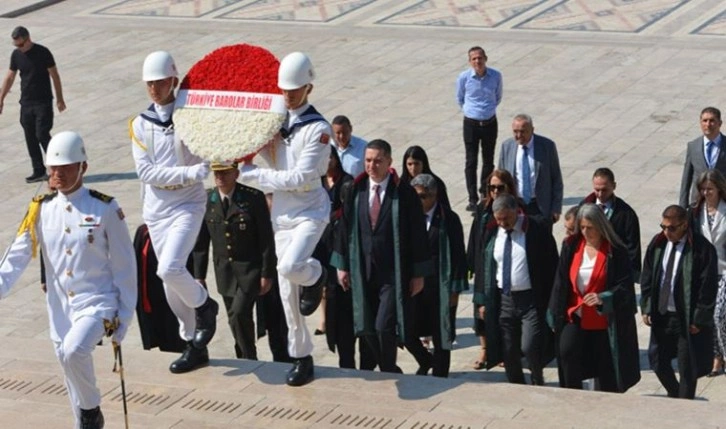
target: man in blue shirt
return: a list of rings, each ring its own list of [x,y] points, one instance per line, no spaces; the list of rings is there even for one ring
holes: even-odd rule
[[[355,178],[364,171],[364,155],[367,142],[360,138],[352,135],[352,126],[350,121],[346,116],[338,115],[332,120],[332,129],[334,137],[334,146],[339,156],[343,170]]]
[[[502,98],[503,87],[501,73],[494,69],[486,67],[487,57],[483,48],[476,46],[469,49],[468,55],[471,68],[461,73],[457,80],[457,101],[464,115],[463,124],[463,135],[466,153],[465,158],[465,174],[469,203],[465,209],[473,212],[479,199],[479,193],[485,189],[485,180],[494,168],[493,160],[498,129],[496,114],[496,109]],[[482,151],[482,166],[479,191],[476,183],[477,161],[480,144]]]

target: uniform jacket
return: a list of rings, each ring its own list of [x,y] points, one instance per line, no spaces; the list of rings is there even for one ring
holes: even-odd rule
[[[542,214],[547,218],[551,218],[552,214],[562,212],[563,189],[563,183],[557,149],[554,141],[534,133],[534,165],[535,185],[534,190],[537,204]],[[501,146],[498,168],[508,170],[515,178],[519,167],[516,162],[516,156],[518,144],[514,139],[510,138],[504,142]]]
[[[219,191],[215,188],[207,190],[207,207],[204,219],[193,254],[194,264],[194,278],[205,279],[209,260],[209,245],[211,240],[213,264],[218,291],[222,296],[233,297],[238,289],[254,295],[259,293],[260,277],[271,278],[276,276],[276,259],[273,232],[266,200],[264,194],[260,191],[238,183],[231,196],[230,206],[225,216]]]
[[[686,156],[682,176],[679,199],[679,205],[685,208],[694,203],[698,194],[696,183],[699,176],[704,172],[708,170],[708,165],[706,164],[703,141],[703,135],[687,143]],[[721,133],[721,148],[716,163],[715,169],[719,170],[722,174],[726,175],[726,136]]]
[[[378,248],[391,250],[391,259],[378,256],[380,274],[384,279],[390,275],[395,288],[397,327],[397,333],[400,343],[405,342],[406,328],[404,314],[404,307],[410,295],[409,282],[412,277],[424,277],[431,273],[431,263],[426,234],[426,229],[420,201],[412,187],[399,183],[396,173],[392,171],[382,204],[378,221],[375,230],[371,230],[368,212],[369,179],[365,172],[356,179],[344,203],[340,227],[331,261],[331,265],[350,274],[354,308],[354,323],[356,335],[372,335],[376,333],[374,323],[374,313],[367,308],[366,289],[366,260],[376,255],[365,255],[362,242],[366,239],[362,235],[367,235],[372,242],[373,253],[377,253]],[[392,229],[391,242],[377,233],[386,228]]]
[[[550,232],[546,223],[537,218],[525,217],[523,228],[525,232],[526,242],[525,249],[530,279],[538,312],[544,318],[551,293],[558,260],[558,254],[555,241]],[[499,227],[493,217],[486,226],[483,244],[483,289],[474,291],[474,303],[485,306],[485,318],[487,345],[487,368],[492,368],[503,360],[501,330],[499,326],[500,300],[500,294],[496,276],[497,267],[494,255],[494,246]]]
[[[640,229],[638,216],[629,204],[613,195],[613,200],[612,211],[609,219],[614,230],[625,244],[633,273],[633,278],[637,283],[640,278],[642,265]],[[597,200],[595,194],[591,193],[579,204],[590,203],[595,204]]]
[[[685,332],[693,349],[699,378],[710,371],[712,362],[712,327],[717,288],[717,259],[714,247],[703,237],[689,232],[677,269],[676,283],[674,289],[674,296],[677,312],[683,317],[685,328],[692,324],[700,328],[700,333],[693,335]],[[643,315],[650,315],[652,320],[657,317],[664,252],[668,241],[663,233],[658,233],[650,242],[645,255],[641,280],[641,311]],[[651,366],[654,370],[658,363],[651,361]],[[656,340],[651,334],[651,347]]]
[[[598,295],[604,303],[596,309],[599,313],[607,317],[609,343],[619,391],[624,392],[640,380],[640,364],[636,322],[637,304],[628,252],[623,247],[611,246],[607,258],[605,268],[607,276],[605,290]],[[567,322],[567,310],[569,298],[573,291],[573,286],[570,277],[570,268],[582,236],[578,234],[566,238],[563,244],[548,311],[548,321],[559,341],[559,335]]]
[[[0,267],[0,297],[5,297],[21,275],[40,246],[44,256],[48,307],[52,339],[58,343],[69,329],[72,322],[83,316],[89,316],[110,320],[118,316],[122,325],[117,333],[122,339],[133,316],[137,298],[136,265],[132,244],[123,213],[114,199],[82,186],[71,194],[55,193],[35,198],[31,205],[18,233]]]

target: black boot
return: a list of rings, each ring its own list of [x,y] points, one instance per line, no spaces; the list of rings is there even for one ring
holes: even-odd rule
[[[104,417],[99,407],[96,408],[88,410],[81,409],[81,420],[80,425],[81,429],[103,429],[105,424]]]
[[[295,358],[291,369],[288,373],[286,381],[287,385],[292,386],[301,386],[308,383],[314,379],[314,369],[312,356],[309,356],[301,358]]]
[[[201,306],[195,309],[196,317],[196,327],[193,342],[194,346],[198,349],[204,349],[212,339],[216,331],[216,318],[219,308],[219,304],[210,297],[208,297],[205,303]]]
[[[300,311],[303,316],[308,316],[314,313],[322,299],[324,288],[327,282],[327,270],[323,268],[320,278],[312,285],[303,287],[300,296],[300,306],[299,304]]]
[[[48,174],[47,176],[45,169],[41,170],[34,171],[32,175],[25,178],[26,183],[31,183],[44,181],[48,179]]]
[[[209,361],[208,351],[206,347],[200,349],[195,347],[192,342],[188,342],[187,346],[182,355],[170,365],[170,372],[177,374],[181,373],[185,373],[206,365]]]

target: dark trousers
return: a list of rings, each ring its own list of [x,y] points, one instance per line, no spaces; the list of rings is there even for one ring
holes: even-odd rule
[[[364,337],[379,369],[383,372],[401,372],[396,364],[397,356],[396,314],[395,293],[395,286],[392,284],[383,284],[379,283],[374,270],[371,279],[366,285],[367,289],[368,309],[375,312],[374,318],[376,335],[367,335]]]
[[[355,354],[355,346],[356,340],[354,327],[352,297],[352,292],[344,290],[336,284],[326,290],[326,334],[334,336],[327,340],[334,344],[339,357],[339,368],[356,369]],[[358,340],[361,370],[373,370],[376,366],[376,361],[365,340],[361,339]]]
[[[277,275],[273,279],[273,284],[271,289],[267,294],[257,297],[257,303],[258,309],[257,313],[258,319],[258,324],[264,325],[264,330],[262,333],[258,332],[258,336],[264,335],[266,330],[269,346],[274,362],[292,362],[287,350],[288,341],[287,339],[288,329],[280,296],[277,281]]]
[[[425,288],[423,292],[412,299],[409,306],[410,310],[407,316],[416,321],[417,326],[413,326],[412,330],[407,337],[405,347],[417,362],[420,368],[431,368],[433,376],[448,378],[450,367],[451,351],[443,348],[443,340],[441,332],[440,312],[438,292],[438,288]],[[434,347],[432,355],[423,345],[419,337],[431,334]],[[452,338],[455,331],[456,306],[449,308],[450,314],[449,320],[452,332],[450,334]]]
[[[532,385],[544,385],[542,360],[543,348],[543,332],[544,322],[536,308],[533,290],[518,292],[512,292],[510,296],[501,294],[501,307],[499,322],[502,336],[503,358],[507,377],[510,383],[525,384],[525,380],[521,362],[522,352],[527,359],[531,373]]]
[[[651,339],[648,353],[651,366],[665,389],[669,397],[691,399],[695,397],[697,382],[697,370],[696,365],[692,358],[685,327],[677,313],[667,313],[666,315],[654,314],[652,318]],[[671,363],[673,358],[677,359],[678,370],[680,382],[676,379]]]
[[[496,142],[498,131],[498,124],[495,116],[484,125],[469,120],[465,118],[463,122],[463,136],[465,147],[465,176],[467,189],[469,198],[469,202],[477,203],[479,200],[479,193],[483,193],[486,188],[486,179],[494,168],[494,155]],[[476,176],[477,170],[478,154],[481,146],[482,166],[478,190]]]
[[[575,389],[582,389],[582,379],[597,378],[600,386],[599,390],[609,392],[619,392],[609,343],[607,330],[587,330],[581,329],[579,319],[574,323],[568,323],[563,329],[559,338],[559,358],[562,378],[561,383],[563,387]]]
[[[235,341],[235,350],[237,358],[257,360],[257,355],[255,343],[255,326],[253,318],[253,310],[256,299],[256,295],[245,293],[238,289],[234,297],[223,296],[224,304],[227,312],[228,322]]]
[[[27,148],[31,161],[34,173],[45,173],[45,168],[43,158],[43,154],[47,149],[48,144],[51,138],[50,133],[53,126],[53,103],[39,104],[21,105],[20,114],[20,122],[24,132]]]

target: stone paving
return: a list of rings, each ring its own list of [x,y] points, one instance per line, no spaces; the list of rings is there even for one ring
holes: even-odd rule
[[[574,204],[590,191],[590,175],[597,166],[610,166],[618,180],[617,194],[628,201],[640,215],[643,246],[657,230],[661,209],[676,201],[686,143],[698,135],[698,112],[707,105],[726,107],[721,49],[726,31],[726,7],[718,0],[565,1],[505,0],[353,1],[177,1],[137,0],[110,2],[78,0],[62,2],[15,19],[0,19],[0,34],[9,35],[14,25],[27,25],[35,41],[52,49],[62,77],[68,110],[56,117],[54,131],[77,129],[85,138],[91,160],[86,183],[119,199],[132,231],[140,224],[139,184],[134,171],[126,128],[127,120],[148,104],[139,73],[145,54],[158,48],[171,51],[184,71],[205,54],[221,45],[245,42],[265,46],[279,57],[298,49],[311,54],[319,76],[310,100],[328,117],[344,113],[353,120],[355,134],[368,139],[383,138],[392,143],[396,168],[406,147],[416,143],[427,149],[434,171],[446,180],[452,202],[468,229],[461,135],[461,117],[454,100],[455,76],[466,67],[466,50],[477,43],[486,48],[490,65],[504,73],[504,99],[499,109],[500,141],[510,136],[509,118],[523,110],[534,117],[536,131],[557,141],[565,183],[565,206]],[[637,427],[652,427],[632,412],[642,406],[678,427],[718,427],[718,407],[699,401],[671,409],[673,402],[644,397],[663,393],[643,358],[643,380],[624,396],[572,393],[554,389],[527,389],[505,385],[502,371],[474,372],[469,367],[478,350],[471,328],[470,296],[461,299],[450,381],[320,369],[320,379],[306,389],[292,390],[280,386],[285,366],[233,360],[231,336],[221,316],[219,333],[211,345],[212,367],[188,376],[170,377],[165,368],[174,356],[142,351],[135,326],[124,345],[130,386],[148,384],[161,405],[132,408],[133,427],[221,427],[218,419],[194,426],[208,414],[185,410],[179,398],[207,395],[225,375],[223,390],[253,394],[254,398],[238,399],[245,412],[230,417],[237,427],[302,427],[311,422],[327,427],[343,427],[349,423],[332,422],[332,401],[351,407],[347,391],[365,398],[369,405],[383,402],[366,391],[380,388],[389,410],[390,427],[414,427],[416,413],[438,411],[452,422],[473,427],[521,427],[534,421],[552,427],[579,413],[568,401],[582,400],[581,406],[598,406],[602,415],[623,414],[620,423],[638,421]],[[11,295],[0,303],[0,427],[69,427],[67,412],[64,395],[48,337],[47,318],[38,285],[38,265],[33,261]],[[5,184],[5,209],[0,214],[0,243],[10,243],[30,197],[42,187],[23,183],[29,167],[18,116],[16,82],[0,116],[0,181]],[[327,398],[317,417],[305,421],[245,420],[249,410],[280,394],[278,409],[288,409],[284,402]],[[95,354],[106,402],[118,403],[117,386],[110,374],[110,353],[105,346]],[[709,402],[726,402],[726,377],[699,380],[698,396]],[[335,367],[337,359],[316,336],[315,363]],[[1,2],[0,14],[38,3],[33,1],[13,0]],[[405,373],[415,372],[415,363],[404,351],[399,357]],[[640,348],[644,358],[648,334],[640,325]],[[499,402],[491,409],[483,409],[474,398]],[[511,395],[533,400],[527,406],[505,399]],[[556,384],[556,368],[547,368],[548,384]],[[119,411],[111,411],[114,421],[107,427],[121,427]],[[610,427],[602,422],[578,423],[576,427]],[[270,359],[264,340],[260,341],[260,358]],[[38,403],[47,403],[48,412],[35,415]],[[548,415],[546,404],[558,406],[557,416]],[[319,323],[317,314],[308,320],[311,330]],[[454,405],[464,397],[463,414]],[[8,39],[4,53],[9,58],[12,47]],[[558,240],[563,235],[559,224],[554,227]],[[480,416],[476,426],[465,419]],[[49,424],[51,412],[60,417]]]

